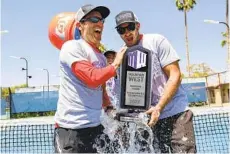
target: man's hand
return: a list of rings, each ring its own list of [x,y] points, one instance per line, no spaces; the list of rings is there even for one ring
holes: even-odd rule
[[[151,127],[152,127],[156,124],[159,119],[161,110],[157,107],[153,106],[155,107],[152,107],[144,113],[151,115],[149,116],[151,117],[149,123],[147,124]]]
[[[110,65],[113,65],[115,68],[116,69],[119,67],[122,62],[124,55],[127,49],[126,45],[124,48],[123,46],[119,52],[117,52],[117,53],[113,63]]]
[[[117,120],[117,113],[116,109],[112,106],[108,106],[105,110],[105,112],[107,115],[108,116],[112,119]]]

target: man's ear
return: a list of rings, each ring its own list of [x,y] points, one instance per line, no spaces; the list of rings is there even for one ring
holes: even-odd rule
[[[140,28],[140,23],[138,23],[136,25],[138,31]]]
[[[81,25],[81,24],[82,23],[78,22],[77,21],[76,26],[79,30],[82,30]]]

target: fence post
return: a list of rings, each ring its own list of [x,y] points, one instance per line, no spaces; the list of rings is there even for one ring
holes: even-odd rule
[[[222,92],[222,87],[221,89],[222,85],[221,87],[220,73],[218,73],[218,83],[219,81],[218,89],[220,90],[221,102],[221,106],[223,106]]]
[[[210,108],[211,97],[209,91],[208,78],[207,80],[208,76],[205,76],[206,85],[205,83],[206,88],[207,100],[208,105]]]
[[[12,96],[10,87],[8,88],[9,94],[6,98],[6,106],[5,110],[6,114],[6,119],[10,119],[11,117],[11,108],[12,104],[11,106],[12,98]]]

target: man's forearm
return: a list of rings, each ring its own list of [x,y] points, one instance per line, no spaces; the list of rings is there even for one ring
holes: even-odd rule
[[[103,87],[103,102],[102,107],[105,108],[112,105],[106,90],[106,84],[103,84],[102,89]]]
[[[164,107],[169,103],[175,94],[181,82],[180,75],[179,77],[177,76],[175,77],[169,77],[169,78],[165,86],[163,95],[161,97],[157,105],[155,106],[161,111],[159,112],[163,111]]]
[[[116,75],[116,71],[114,67],[113,66],[109,66],[102,68],[97,68],[93,66],[90,62],[86,61],[80,61],[72,64],[72,71],[75,75],[79,79],[89,87],[94,88],[98,87],[100,85],[104,84],[107,80]]]

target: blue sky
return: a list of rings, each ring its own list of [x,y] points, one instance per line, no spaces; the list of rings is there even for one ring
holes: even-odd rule
[[[172,44],[181,58],[180,64],[182,71],[185,71],[186,62],[185,51],[185,39],[184,19],[183,12],[179,12],[176,8],[174,0],[156,0],[152,1],[148,0],[139,1],[129,0],[72,0],[49,0],[45,1],[31,0],[1,0],[1,30],[9,30],[9,33],[1,35],[1,86],[8,86],[17,85],[25,83],[25,72],[20,69],[25,66],[25,61],[8,57],[10,56],[17,56],[27,58],[29,65],[29,74],[34,77],[28,81],[30,86],[46,85],[46,72],[37,70],[36,68],[45,68],[49,70],[50,74],[50,84],[59,84],[59,78],[52,75],[58,75],[59,63],[59,51],[50,44],[48,37],[48,25],[52,18],[59,13],[64,12],[76,12],[80,6],[86,4],[103,5],[109,7],[111,11],[110,16],[106,19],[102,41],[108,48],[119,49],[123,43],[115,30],[115,21],[114,17],[121,11],[126,10],[131,10],[135,12],[141,24],[141,33],[158,33],[164,35]],[[192,11],[188,13],[188,29],[190,60],[192,64],[205,62],[213,69],[218,72],[225,70],[226,65],[227,47],[223,48],[219,45],[222,39],[221,33],[227,29],[224,25],[212,24],[203,23],[203,19],[209,19],[225,21],[225,0],[211,1],[207,0],[197,1],[196,7]]]

